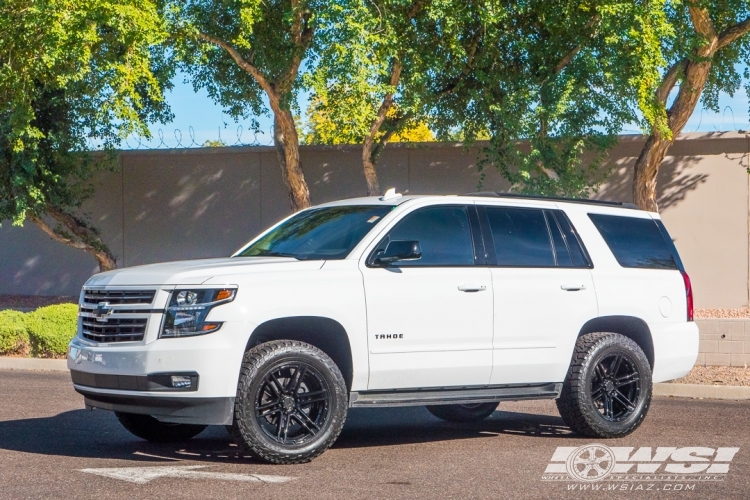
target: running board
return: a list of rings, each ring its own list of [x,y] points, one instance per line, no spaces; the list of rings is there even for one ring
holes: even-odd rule
[[[541,384],[517,384],[477,388],[412,390],[351,392],[349,407],[388,407],[457,404],[466,404],[535,399],[554,399],[558,398],[562,388],[562,383],[545,383]]]

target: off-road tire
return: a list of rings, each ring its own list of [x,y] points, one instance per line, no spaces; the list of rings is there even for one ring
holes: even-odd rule
[[[434,405],[426,406],[427,410],[435,416],[443,420],[454,422],[467,422],[483,420],[489,416],[496,410],[498,403],[484,403],[465,405],[461,404],[445,405]]]
[[[335,441],[343,428],[348,408],[348,392],[346,383],[339,369],[332,359],[321,350],[309,344],[298,341],[280,340],[258,345],[245,353],[240,373],[235,404],[233,424],[226,428],[243,453],[247,453],[265,462],[277,464],[289,464],[306,463],[326,451]],[[274,368],[286,363],[301,362],[313,368],[323,378],[328,390],[329,400],[325,403],[328,413],[318,432],[312,437],[312,441],[299,445],[288,445],[279,443],[270,438],[262,428],[256,416],[256,401],[265,379],[270,375]]]
[[[650,364],[641,348],[632,340],[622,335],[608,332],[596,332],[581,336],[576,343],[571,363],[559,397],[556,402],[560,414],[567,425],[576,433],[591,437],[604,438],[616,438],[630,434],[641,424],[649,409],[652,395],[652,376]],[[633,369],[638,372],[640,383],[638,398],[633,406],[633,410],[619,421],[608,420],[600,413],[592,396],[592,383],[597,364],[609,356],[624,354],[632,361]]]
[[[116,417],[119,421],[129,432],[138,437],[154,443],[163,443],[184,442],[194,437],[203,431],[207,427],[203,425],[161,422],[152,416],[146,415],[115,412]]]

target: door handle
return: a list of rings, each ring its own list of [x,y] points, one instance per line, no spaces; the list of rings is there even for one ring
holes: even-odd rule
[[[487,286],[483,285],[467,284],[465,285],[459,285],[458,288],[459,291],[468,292],[474,292],[485,291]]]
[[[582,284],[563,284],[562,286],[561,284],[561,289],[567,291],[576,291],[583,290],[587,287],[586,286]]]

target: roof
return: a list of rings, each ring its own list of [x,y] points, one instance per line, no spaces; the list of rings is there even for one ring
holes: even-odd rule
[[[633,203],[613,201],[599,200],[579,198],[559,197],[539,195],[529,195],[513,193],[495,192],[477,192],[473,193],[468,193],[460,196],[484,197],[538,200],[556,202],[565,202],[583,204],[599,205],[639,210],[639,208]]]
[[[459,195],[461,197],[488,198],[507,199],[523,201],[524,200],[532,200],[556,203],[560,202],[565,203],[586,204],[590,205],[639,210],[635,204],[623,202],[577,198],[557,197],[538,195],[527,195],[514,193],[492,192],[476,192]],[[411,200],[427,198],[447,198],[451,197],[455,199],[457,195],[400,195],[385,196],[375,196],[345,199],[317,205],[321,207],[351,205],[373,205],[396,206]]]

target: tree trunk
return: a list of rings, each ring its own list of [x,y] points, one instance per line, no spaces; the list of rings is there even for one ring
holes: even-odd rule
[[[55,207],[47,206],[47,214],[59,224],[61,229],[56,230],[50,227],[42,217],[33,214],[28,218],[42,229],[46,234],[56,241],[87,252],[93,255],[98,264],[100,272],[108,271],[116,268],[116,259],[107,246],[100,238],[97,230],[89,225],[83,220]]]
[[[711,60],[703,60],[699,62],[689,62],[685,65],[684,76],[677,97],[668,112],[668,126],[671,132],[671,138],[666,138],[657,130],[652,131],[637,160],[635,166],[633,185],[633,201],[641,209],[655,212],[658,211],[656,185],[656,180],[659,167],[677,135],[680,134],[696,107],[710,72],[711,66]]]
[[[372,157],[373,142],[368,135],[363,146],[362,155],[363,167],[367,185],[367,196],[376,196],[380,194],[380,188],[375,164]]]
[[[671,133],[669,138],[663,137],[662,132],[655,127],[643,148],[635,164],[633,187],[633,199],[638,207],[645,210],[658,211],[656,199],[656,180],[659,167],[676,136],[681,132],[694,111],[708,78],[712,65],[712,58],[716,55],[717,51],[743,36],[750,31],[750,18],[726,29],[717,35],[707,10],[694,2],[689,2],[688,7],[692,24],[696,32],[705,38],[705,43],[695,49],[691,58],[675,63],[666,74],[656,93],[656,97],[662,105],[666,105],[669,94],[682,76],[677,97],[667,112],[667,125]]]
[[[655,212],[659,211],[656,198],[656,189],[658,169],[665,156],[666,152],[673,143],[673,139],[665,139],[658,133],[653,133],[649,137],[640,154],[635,164],[633,187],[633,198],[634,202],[640,209]]]
[[[393,93],[389,92],[384,97],[369,131],[363,142],[362,157],[364,173],[367,183],[367,192],[368,196],[376,196],[380,194],[380,189],[375,164],[376,159],[379,154],[374,154],[375,146],[375,139],[387,117],[387,113],[391,108],[393,104]],[[399,59],[395,59],[391,71],[389,79],[389,85],[395,89],[399,83],[402,66]],[[384,148],[385,143],[381,144]]]
[[[299,150],[299,142],[293,115],[289,110],[274,110],[274,142],[284,182],[289,194],[291,209],[295,212],[311,206],[308,188],[301,165]]]

